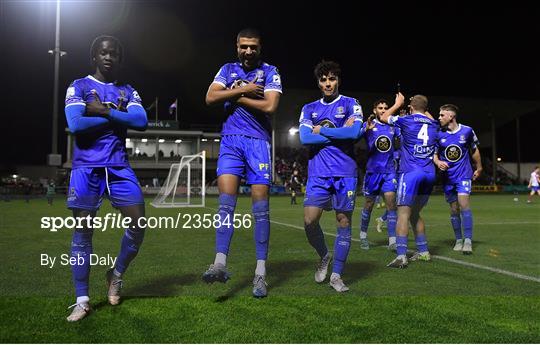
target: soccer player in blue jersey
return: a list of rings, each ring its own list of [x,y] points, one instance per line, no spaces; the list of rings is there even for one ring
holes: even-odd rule
[[[202,279],[208,283],[225,282],[230,278],[226,269],[226,261],[232,236],[234,231],[233,222],[237,198],[237,192],[240,179],[244,178],[251,187],[252,207],[255,227],[254,234],[257,264],[253,284],[253,297],[263,297],[267,296],[266,279],[266,264],[270,232],[269,209],[269,187],[271,183],[271,126],[270,117],[277,108],[282,90],[281,78],[276,67],[261,61],[261,36],[256,29],[243,29],[237,36],[237,44],[238,62],[228,63],[222,66],[209,87],[206,97],[206,104],[211,105],[224,103],[225,113],[229,116],[223,126],[217,172],[218,176],[220,225],[216,230],[216,254],[214,262],[203,275]]]
[[[110,36],[100,36],[95,39],[91,47],[91,57],[95,72],[91,75],[73,81],[67,90],[65,104],[65,112],[68,126],[75,139],[72,167],[68,193],[67,205],[76,218],[94,217],[101,204],[104,194],[108,195],[112,205],[119,210],[124,217],[130,217],[132,223],[125,231],[115,266],[107,272],[108,300],[111,305],[120,304],[120,292],[122,285],[122,276],[137,254],[143,240],[145,228],[139,228],[138,219],[145,216],[145,211],[143,195],[136,176],[129,164],[125,143],[127,129],[145,130],[147,126],[147,117],[138,94],[130,85],[117,82],[118,70],[123,58],[123,49],[118,39]],[[93,231],[90,224],[83,222],[86,226],[82,228],[77,228],[73,235],[71,250],[71,258],[77,263],[71,266],[77,300],[67,321],[77,321],[85,317],[91,310],[89,302],[89,291],[90,256],[92,252],[92,239]]]
[[[344,292],[349,290],[342,280],[341,275],[349,252],[351,240],[351,219],[354,208],[357,183],[357,167],[353,151],[354,141],[362,135],[362,110],[356,99],[339,94],[339,87],[341,79],[341,69],[337,63],[330,61],[322,61],[315,68],[314,73],[323,97],[316,101],[304,105],[301,113],[299,130],[301,143],[309,146],[308,176],[304,206],[304,222],[307,239],[321,258],[315,274],[315,282],[320,283],[325,280],[329,264],[332,258],[326,246],[324,235],[319,223],[323,210],[335,210],[337,225],[337,235],[334,246],[334,258],[333,269],[330,279],[330,284],[337,292]]]
[[[472,254],[473,217],[470,207],[470,195],[472,187],[472,181],[476,180],[482,173],[482,166],[478,140],[472,128],[457,122],[458,106],[451,104],[446,104],[440,107],[439,118],[441,129],[438,135],[438,151],[434,156],[434,162],[443,173],[443,184],[446,201],[449,203],[451,212],[450,217],[456,240],[453,250],[460,251],[464,254]],[[474,162],[475,170],[471,167],[471,157]],[[462,221],[463,223],[463,235],[462,232]]]
[[[431,259],[425,235],[425,225],[420,213],[422,209],[426,204],[432,191],[435,180],[435,167],[432,160],[436,149],[436,143],[439,124],[427,111],[428,99],[422,95],[416,95],[410,98],[410,115],[402,116],[392,116],[404,105],[404,96],[398,92],[393,106],[380,116],[380,120],[384,122],[399,128],[401,133],[400,161],[398,171],[398,182],[397,199],[398,217],[396,231],[397,257],[386,266],[397,268],[405,268],[408,264],[407,252],[408,232],[408,223],[412,226],[415,236],[417,251],[411,258],[412,261],[418,260],[427,261]]]
[[[367,122],[363,124],[364,133],[364,137],[366,141],[368,154],[368,159],[366,167],[366,175],[364,176],[363,191],[365,198],[365,203],[361,215],[360,238],[360,249],[369,250],[369,243],[367,239],[367,233],[371,215],[376,197],[383,193],[387,210],[388,228],[389,250],[395,250],[396,244],[396,235],[395,231],[397,219],[395,201],[395,194],[397,186],[396,175],[396,169],[394,159],[394,146],[395,138],[398,134],[399,128],[394,127],[380,121],[380,117],[388,110],[388,105],[386,101],[382,99],[375,102],[373,108],[374,116],[370,116]]]

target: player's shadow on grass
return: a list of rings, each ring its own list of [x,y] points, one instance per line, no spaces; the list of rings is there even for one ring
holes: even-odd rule
[[[314,274],[316,267],[316,260],[315,256],[313,261],[303,260],[293,260],[289,261],[273,262],[268,265],[269,272],[272,272],[272,279],[271,281],[272,287],[278,287],[282,285],[293,277],[297,277],[307,271]]]
[[[351,284],[356,282],[356,281],[364,279],[369,276],[373,274],[380,269],[380,265],[367,261],[348,261],[345,265],[344,270],[344,274],[343,278],[346,283]]]
[[[297,260],[292,261],[272,262],[268,263],[267,269],[271,276],[268,281],[270,289],[278,287],[282,285],[291,278],[299,275],[301,271],[306,271],[306,269],[311,269],[315,270],[315,261]],[[221,296],[217,297],[215,301],[219,303],[222,303],[235,296],[240,291],[252,286],[252,282],[251,277],[237,277],[238,280],[227,293]]]
[[[134,288],[126,288],[125,292],[126,296],[131,296],[131,298],[136,298],[139,296],[173,296],[178,294],[179,289],[183,286],[192,285],[198,282],[201,276],[189,273],[191,274],[177,275],[169,275],[157,278],[145,284],[133,287]]]
[[[237,278],[237,281],[233,284],[231,289],[228,290],[225,294],[220,296],[215,299],[215,302],[221,303],[225,302],[232,297],[234,297],[239,291],[243,290],[249,286],[252,286],[252,281],[250,277],[238,276],[233,278],[236,280]]]

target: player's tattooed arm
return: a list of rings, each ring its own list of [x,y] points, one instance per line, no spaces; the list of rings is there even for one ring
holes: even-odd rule
[[[476,180],[481,174],[483,170],[481,159],[480,151],[477,147],[473,153],[472,156],[472,161],[473,159],[475,165],[475,169],[476,169],[473,174],[473,180]]]
[[[397,113],[399,109],[403,106],[405,98],[404,96],[400,91],[396,94],[394,106],[393,104],[385,113],[380,116],[380,120],[385,123],[388,123],[390,117]]]
[[[280,93],[276,91],[268,91],[264,93],[263,98],[259,99],[253,99],[245,96],[241,97],[237,100],[237,104],[269,115],[273,114],[277,109],[279,102],[280,97]]]
[[[257,99],[264,98],[264,87],[255,83],[256,79],[242,86],[238,83],[233,83],[232,88],[227,88],[223,85],[219,83],[213,82],[209,87],[207,92],[205,100],[207,105],[213,105],[222,103],[229,100],[236,101],[241,97],[245,97]]]
[[[433,161],[436,166],[442,171],[446,171],[449,167],[449,165],[445,162],[439,159],[438,155],[436,152],[433,157]]]

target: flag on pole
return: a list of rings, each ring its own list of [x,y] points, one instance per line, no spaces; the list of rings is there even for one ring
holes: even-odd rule
[[[146,110],[150,110],[156,107],[157,103],[157,97],[152,104],[145,108]]]
[[[177,108],[177,101],[179,100],[175,99],[175,101],[170,105],[169,110],[169,114],[173,115],[173,112],[175,112]]]

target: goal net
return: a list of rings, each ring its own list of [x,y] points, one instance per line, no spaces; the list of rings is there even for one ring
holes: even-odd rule
[[[205,207],[205,171],[206,163],[205,150],[195,155],[187,155],[182,157],[179,163],[175,163],[171,165],[168,176],[154,200],[150,204],[157,208],[192,207]]]

